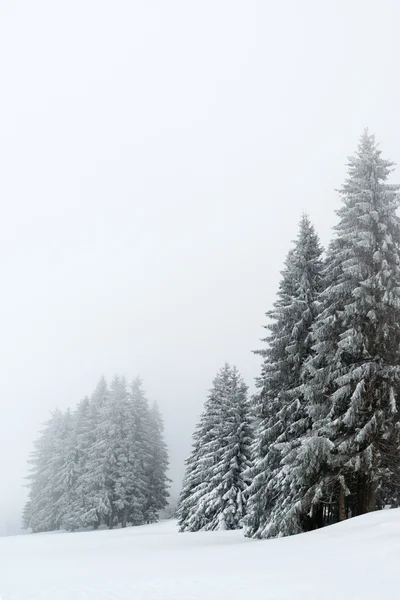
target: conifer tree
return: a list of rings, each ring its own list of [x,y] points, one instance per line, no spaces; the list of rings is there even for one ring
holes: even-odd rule
[[[80,519],[83,526],[96,528],[107,520],[111,510],[109,496],[106,481],[106,445],[103,415],[109,400],[109,388],[105,378],[101,377],[91,397],[88,416],[87,447],[86,459],[79,484],[81,501]]]
[[[148,484],[146,496],[145,519],[147,523],[158,521],[160,511],[166,508],[169,496],[168,487],[169,480],[167,476],[168,462],[168,455],[166,445],[163,438],[164,425],[162,417],[156,403],[154,403],[150,411],[149,418],[150,444],[150,453],[148,467]]]
[[[302,437],[310,430],[310,417],[302,386],[304,366],[311,354],[311,328],[318,311],[318,296],[321,289],[322,251],[318,237],[307,216],[303,216],[300,223],[299,234],[287,257],[274,309],[266,313],[271,322],[265,326],[269,334],[263,341],[267,344],[266,348],[258,352],[263,358],[261,375],[256,382],[260,392],[253,397],[253,407],[257,423],[252,451],[252,466],[248,474],[252,481],[248,491],[248,512],[245,522],[245,534],[254,537],[264,537],[269,535],[269,529],[275,508],[279,512],[287,486],[282,485],[287,473],[286,461],[300,445]]]
[[[176,512],[181,533],[182,532],[188,530],[187,525],[189,516],[194,507],[193,496],[201,481],[201,471],[199,468],[199,462],[201,443],[201,433],[205,433],[201,431],[201,419],[192,437],[192,449],[190,454],[185,461],[185,473],[182,484],[182,488],[179,495],[177,503]],[[27,511],[30,509],[27,504]]]
[[[129,509],[129,521],[134,525],[140,525],[146,522],[146,506],[148,497],[149,483],[149,467],[151,460],[151,454],[152,450],[151,443],[150,420],[150,414],[148,402],[142,387],[142,383],[139,377],[131,383],[130,399],[131,397],[133,422],[132,429],[133,438],[130,447],[130,458],[132,481],[132,500]]]
[[[207,507],[200,503],[207,491],[207,487],[212,475],[212,470],[218,459],[222,435],[221,428],[223,417],[223,402],[228,394],[227,390],[229,385],[230,371],[230,365],[226,365],[217,373],[205,404],[204,409],[193,436],[193,446],[192,451],[186,462],[186,472],[179,501],[178,514],[178,519],[181,531],[194,531],[204,529],[208,522],[205,512]]]
[[[202,501],[208,508],[207,513],[214,516],[212,520],[207,524],[206,529],[212,530],[219,529],[237,529],[242,527],[242,523],[246,513],[246,492],[248,484],[246,473],[250,466],[250,455],[252,439],[252,422],[247,395],[247,388],[236,367],[232,367],[230,374],[230,379],[228,395],[223,409],[224,415],[222,426],[222,434],[221,443],[222,449],[220,459],[214,469],[214,473],[211,479],[207,494]]]
[[[116,429],[114,450],[115,460],[115,472],[114,495],[113,503],[116,521],[124,527],[127,525],[130,507],[133,499],[132,497],[134,484],[133,480],[134,476],[131,447],[133,442],[133,432],[134,424],[133,405],[127,387],[126,382],[124,378],[117,378],[115,388],[116,400],[114,421]]]
[[[58,499],[55,504],[57,527],[63,529],[72,527],[69,522],[68,517],[70,506],[74,499],[76,476],[76,471],[75,428],[76,415],[68,408],[63,415],[63,427],[58,438],[60,444],[59,457],[52,476],[53,484],[57,492]]]
[[[99,448],[102,454],[105,491],[107,498],[108,513],[106,517],[107,525],[111,528],[118,523],[120,511],[124,511],[129,504],[130,486],[128,479],[130,469],[128,456],[129,450],[129,441],[128,436],[131,426],[131,415],[128,409],[128,398],[125,379],[114,375],[110,388],[110,393],[102,409],[99,427],[100,437]]]
[[[87,526],[82,519],[82,511],[84,507],[84,500],[82,490],[82,479],[84,475],[86,463],[88,455],[91,431],[91,424],[89,420],[90,408],[90,402],[87,396],[78,403],[76,410],[72,413],[72,430],[69,440],[67,451],[67,459],[63,475],[65,488],[64,499],[64,506],[61,527],[71,531]]]
[[[30,460],[31,467],[29,477],[30,485],[29,498],[24,514],[24,527],[32,529],[33,532],[41,532],[54,530],[60,528],[62,512],[60,508],[60,499],[63,493],[63,488],[58,475],[64,468],[65,460],[65,446],[69,433],[69,425],[62,411],[56,410],[45,425],[41,435],[35,442],[35,447]]]
[[[236,368],[231,368],[227,363],[219,372],[215,379],[194,437],[192,453],[187,462],[187,470],[179,503],[178,515],[181,531],[188,531],[224,529],[235,529],[240,527],[245,513],[245,497],[246,481],[244,473],[249,467],[251,436],[251,429],[247,398],[247,389]]]
[[[399,203],[398,186],[387,182],[393,163],[382,158],[374,137],[365,131],[360,140],[357,152],[349,161],[348,176],[341,190],[342,206],[338,212],[339,220],[330,250],[329,267],[334,276],[322,295],[322,309],[314,329],[316,356],[310,361],[309,370],[312,377],[307,389],[313,412],[314,428],[310,451],[318,439],[320,455],[315,451],[314,467],[310,475],[305,468],[301,473],[305,483],[303,501],[298,503],[298,511],[305,515],[324,502],[324,521],[333,521],[364,513],[383,505],[392,481],[399,476],[399,434],[400,314],[400,220],[397,214]]]

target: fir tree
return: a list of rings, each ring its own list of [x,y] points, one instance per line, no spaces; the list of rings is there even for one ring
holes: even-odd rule
[[[72,429],[67,450],[67,459],[63,476],[65,488],[62,527],[71,531],[87,526],[82,519],[82,511],[84,508],[84,502],[82,486],[82,479],[84,475],[88,454],[91,435],[91,425],[89,417],[90,413],[90,399],[86,397],[78,403],[77,407],[72,416]]]
[[[125,513],[129,505],[130,495],[130,484],[129,475],[130,471],[129,456],[129,435],[132,424],[128,403],[128,397],[125,379],[115,375],[111,383],[109,396],[103,407],[101,414],[101,420],[99,425],[100,437],[99,447],[102,454],[105,491],[109,510],[106,520],[110,529],[115,525],[119,523],[119,512]]]
[[[29,477],[30,485],[29,498],[24,513],[24,527],[32,529],[33,532],[41,532],[59,529],[62,521],[62,511],[60,503],[64,490],[59,474],[64,470],[66,457],[65,449],[70,431],[67,417],[57,409],[45,425],[41,435],[35,443],[35,447],[30,460],[31,467]]]
[[[383,505],[392,480],[398,476],[400,456],[399,451],[398,403],[400,364],[400,221],[396,212],[399,205],[398,186],[387,182],[393,163],[383,159],[373,137],[366,131],[361,138],[357,152],[349,162],[348,178],[340,191],[342,199],[335,239],[330,247],[329,268],[334,275],[322,296],[322,309],[314,329],[316,355],[310,363],[309,370],[312,377],[307,389],[312,406],[314,424],[313,439],[308,443],[314,446],[317,438],[321,457],[317,452],[312,473],[302,472],[306,493],[297,511],[307,515],[323,502],[325,523],[366,512]]]
[[[207,506],[199,503],[207,492],[207,487],[212,475],[212,471],[220,453],[220,445],[222,437],[221,428],[223,417],[223,403],[226,396],[229,383],[230,367],[226,364],[217,374],[213,382],[213,386],[210,391],[199,422],[193,435],[193,445],[192,452],[186,462],[186,472],[179,501],[178,518],[181,531],[194,531],[203,529],[208,524],[208,519],[205,514]]]
[[[247,399],[247,389],[236,369],[226,364],[219,372],[215,379],[194,437],[192,453],[187,462],[187,470],[179,503],[178,515],[181,531],[188,531],[224,529],[235,529],[240,527],[245,513],[245,497],[246,481],[244,473],[249,467],[250,446],[251,438],[250,420]]]
[[[58,440],[60,443],[59,458],[52,477],[53,483],[57,492],[58,498],[55,504],[57,516],[56,520],[57,528],[65,529],[66,528],[73,529],[68,518],[70,507],[74,500],[75,488],[77,474],[76,469],[75,429],[76,414],[67,408],[63,416],[63,427]]]
[[[129,509],[129,521],[134,525],[140,525],[146,522],[147,517],[146,512],[146,507],[148,499],[149,487],[149,467],[151,460],[152,448],[151,443],[150,420],[150,414],[148,402],[142,387],[142,383],[139,377],[132,382],[130,395],[132,406],[132,414],[133,418],[132,425],[132,442],[130,446],[130,458],[132,481],[132,498]]]
[[[250,465],[250,452],[252,440],[252,427],[247,395],[247,387],[240,376],[237,369],[233,367],[230,374],[230,382],[228,396],[224,405],[224,416],[222,426],[222,437],[221,442],[222,450],[220,458],[214,469],[214,473],[211,479],[207,496],[202,500],[208,508],[207,513],[214,515],[213,519],[207,524],[206,529],[237,529],[242,527],[243,519],[246,513],[246,492],[249,480],[245,474],[248,470]]]
[[[287,491],[283,481],[287,472],[286,463],[297,449],[310,427],[309,410],[302,390],[304,366],[311,353],[311,328],[318,311],[318,295],[321,289],[322,251],[318,237],[307,216],[303,216],[294,246],[288,253],[277,298],[273,309],[266,314],[270,321],[266,328],[270,334],[263,340],[268,346],[257,353],[263,357],[262,373],[256,382],[260,392],[253,397],[253,406],[257,423],[252,453],[252,468],[248,471],[252,481],[248,491],[248,513],[246,519],[246,536],[264,537],[270,534],[271,520],[274,521],[274,510],[278,513]]]
[[[109,400],[109,387],[103,376],[99,381],[94,392],[91,397],[88,415],[88,425],[86,441],[87,447],[86,458],[79,483],[79,493],[81,500],[80,519],[82,526],[96,528],[107,520],[111,511],[110,500],[106,482],[106,445],[103,415]]]
[[[169,480],[167,476],[168,462],[168,455],[166,445],[163,439],[163,435],[164,427],[163,420],[156,403],[154,403],[150,411],[149,418],[150,444],[150,453],[148,465],[148,481],[146,505],[145,510],[145,520],[149,523],[158,521],[160,511],[166,508],[169,496],[168,487]]]

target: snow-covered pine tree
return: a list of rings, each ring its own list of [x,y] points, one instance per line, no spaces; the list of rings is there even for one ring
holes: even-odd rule
[[[27,505],[24,511],[24,527],[31,528],[33,532],[51,531],[60,528],[62,517],[61,499],[65,490],[58,475],[64,470],[66,457],[65,451],[70,433],[70,415],[64,415],[60,410],[56,410],[45,425],[40,437],[36,440],[34,450],[29,461],[31,465],[29,479],[29,496]]]
[[[147,523],[157,522],[159,518],[159,512],[167,507],[169,494],[168,489],[169,480],[167,476],[167,471],[169,462],[167,448],[163,438],[164,426],[162,417],[156,403],[154,403],[151,408],[149,416],[150,444],[150,451],[149,462],[147,467],[148,473],[148,484],[146,496],[145,519]]]
[[[117,521],[122,527],[126,527],[128,522],[132,520],[132,507],[136,502],[135,497],[137,486],[137,477],[135,447],[135,442],[137,425],[135,412],[136,406],[131,393],[127,390],[125,379],[121,379],[119,387],[118,425],[119,437],[119,442],[117,448],[117,476],[115,486],[115,491],[116,497],[115,506],[117,517]]]
[[[82,479],[84,475],[91,437],[90,406],[90,401],[88,397],[84,397],[78,404],[76,409],[72,414],[72,431],[66,451],[67,458],[64,471],[62,475],[65,487],[65,492],[63,502],[63,513],[61,527],[72,532],[87,525],[82,519],[82,511],[84,507],[84,500],[82,492]]]
[[[322,310],[315,325],[315,356],[308,367],[312,377],[306,389],[312,405],[314,434],[304,452],[314,456],[312,470],[305,462],[303,471],[298,470],[305,484],[298,497],[297,514],[309,514],[323,502],[324,508],[323,522],[339,520],[366,512],[382,505],[392,479],[398,477],[400,458],[399,447],[400,333],[400,222],[397,212],[399,204],[398,186],[387,182],[393,163],[383,159],[372,135],[365,131],[361,138],[356,155],[349,160],[348,178],[340,191],[343,205],[338,212],[339,221],[329,255],[329,269],[336,275],[322,294]]]
[[[224,401],[228,394],[227,390],[229,385],[230,373],[230,366],[226,363],[215,377],[201,416],[193,436],[192,452],[186,461],[186,471],[178,505],[178,520],[181,531],[197,531],[205,528],[209,520],[205,515],[206,509],[203,503],[200,510],[200,501],[207,492],[208,484],[212,476],[212,470],[217,461],[220,454],[222,437],[221,426],[224,417],[223,412]]]
[[[85,453],[86,455],[78,485],[78,493],[81,500],[79,515],[79,520],[83,527],[91,527],[96,528],[106,521],[111,509],[106,481],[106,446],[103,416],[105,407],[109,401],[109,388],[105,378],[101,377],[90,399],[87,420],[86,434],[84,443],[87,449]]]
[[[332,444],[326,437],[315,434],[318,429],[315,424],[321,416],[320,407],[316,410],[316,405],[310,397],[310,381],[317,363],[315,351],[313,347],[309,358],[304,364],[302,392],[310,419],[311,428],[290,445],[286,445],[286,450],[282,459],[282,465],[280,485],[280,502],[276,504],[269,518],[269,523],[264,535],[270,537],[291,535],[323,526],[330,511],[326,504],[318,501],[310,502],[322,470],[329,470],[330,464]],[[338,279],[341,267],[339,263],[335,263],[337,240],[333,240],[330,244],[322,272],[322,291],[335,284]],[[325,341],[325,350],[335,348],[335,335],[330,335]],[[311,329],[311,340],[314,345],[314,330],[319,322],[318,314]],[[323,291],[318,298],[319,306],[318,312],[322,311]],[[341,310],[338,303],[336,309]],[[326,415],[327,403],[324,409]],[[335,327],[338,322],[332,323]]]
[[[179,503],[178,516],[181,531],[188,531],[226,529],[240,529],[245,512],[245,493],[247,482],[244,474],[248,469],[250,462],[251,428],[246,386],[235,367],[226,364],[219,372],[215,379],[198,426],[195,433],[192,453],[187,462],[187,471]]]
[[[187,526],[188,518],[193,508],[194,504],[192,500],[194,492],[198,487],[201,481],[201,470],[199,466],[202,433],[204,432],[201,427],[201,418],[192,437],[192,449],[190,454],[185,461],[185,473],[182,484],[182,488],[179,495],[176,508],[176,513],[178,520],[180,531],[188,531]],[[28,504],[25,510],[29,510]]]
[[[142,383],[140,378],[136,378],[131,384],[130,399],[132,406],[132,430],[133,436],[130,444],[129,455],[129,460],[131,467],[132,486],[131,489],[131,500],[129,508],[128,521],[134,525],[140,525],[146,523],[146,508],[149,486],[149,467],[151,460],[151,443],[150,420],[150,414],[148,402],[145,394],[142,388]]]
[[[112,528],[118,524],[120,514],[126,512],[129,502],[130,491],[129,487],[130,483],[128,479],[130,470],[128,456],[128,441],[127,436],[131,428],[132,423],[128,409],[128,397],[125,379],[115,375],[111,383],[108,398],[102,408],[99,426],[99,432],[100,436],[99,447],[102,457],[104,482],[107,499],[108,513],[105,517],[108,527]]]
[[[59,497],[55,505],[57,513],[57,528],[63,529],[68,528],[69,523],[67,516],[74,498],[76,479],[76,471],[75,428],[75,414],[68,408],[64,414],[64,424],[59,441],[60,443],[59,458],[54,469],[53,484]]]
[[[271,322],[265,326],[270,334],[263,340],[268,346],[257,353],[264,358],[261,374],[256,383],[260,391],[253,398],[253,408],[256,419],[255,437],[252,450],[252,466],[248,474],[251,479],[248,495],[248,505],[245,523],[245,535],[253,537],[265,537],[276,533],[276,526],[270,527],[276,518],[275,513],[286,499],[285,494],[290,494],[290,486],[282,485],[288,470],[285,462],[300,445],[302,436],[306,435],[310,427],[309,411],[302,391],[304,365],[311,353],[311,327],[318,312],[318,296],[321,289],[322,251],[318,237],[307,216],[303,216],[300,223],[299,234],[287,257],[274,308],[266,314]]]
[[[214,469],[214,473],[209,486],[208,495],[201,500],[208,508],[208,513],[214,516],[205,529],[209,530],[224,529],[238,529],[242,527],[243,519],[246,513],[246,492],[249,481],[246,474],[250,466],[250,459],[252,439],[252,423],[247,394],[247,388],[236,367],[231,367],[229,391],[224,408],[224,419],[222,425],[221,456]]]

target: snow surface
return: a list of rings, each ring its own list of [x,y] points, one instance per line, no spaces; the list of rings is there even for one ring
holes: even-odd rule
[[[400,509],[377,512],[314,532],[284,539],[257,541],[245,539],[240,531],[228,532],[178,533],[174,522],[168,521],[152,525],[121,530],[78,533],[52,533],[0,538],[0,600],[117,600],[121,599],[138,600],[251,600],[259,598],[263,600],[375,600],[388,597],[397,598],[400,593],[398,577],[400,558]]]

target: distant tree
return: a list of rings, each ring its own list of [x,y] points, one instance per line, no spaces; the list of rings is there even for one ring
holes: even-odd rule
[[[178,517],[178,500],[179,499],[174,496],[172,497],[170,496],[168,504],[164,509],[160,511],[160,518],[163,519],[177,519]]]
[[[124,377],[114,376],[109,388],[104,376],[101,378],[92,396],[81,401],[74,412],[67,410],[65,414],[56,411],[46,425],[35,445],[35,449],[32,455],[29,479],[29,497],[23,512],[23,525],[35,531],[47,531],[63,528],[73,531],[77,529],[105,525],[111,528],[117,525],[124,527],[129,523],[137,525],[157,520],[159,511],[165,508],[168,502],[168,455],[163,436],[163,420],[156,405],[150,410],[139,379],[134,381],[129,392]]]
[[[164,426],[162,418],[156,403],[154,403],[150,411],[149,418],[150,446],[149,462],[147,466],[148,476],[148,484],[146,496],[145,517],[146,522],[150,523],[158,521],[160,511],[167,507],[169,494],[168,490],[169,480],[167,476],[167,471],[169,462],[167,448],[163,438]]]
[[[129,508],[128,520],[134,525],[140,525],[146,523],[146,508],[148,497],[150,480],[149,475],[149,466],[151,461],[152,451],[151,439],[150,412],[148,402],[142,387],[142,383],[140,378],[136,378],[131,384],[130,395],[132,406],[132,442],[130,446],[130,459],[132,479],[132,499]]]
[[[58,475],[65,468],[65,446],[70,433],[69,422],[69,415],[65,415],[60,411],[56,409],[44,427],[39,438],[35,442],[34,449],[29,462],[31,466],[29,477],[29,497],[24,512],[24,528],[31,528],[33,532],[41,532],[59,529],[62,521],[62,510],[60,510],[60,500],[64,491],[63,487]]]
[[[90,401],[87,396],[78,403],[76,410],[72,413],[72,430],[68,440],[68,445],[66,449],[67,458],[64,469],[61,473],[65,490],[63,497],[63,501],[62,520],[61,524],[62,528],[72,531],[86,526],[87,524],[82,517],[82,512],[85,510],[82,485],[85,472],[92,433],[90,419]]]
[[[110,388],[108,400],[103,407],[99,429],[101,440],[100,445],[103,457],[103,467],[105,478],[105,487],[108,500],[109,511],[106,520],[109,528],[113,528],[121,519],[120,514],[127,513],[130,502],[131,487],[130,476],[131,469],[129,458],[130,435],[132,424],[131,413],[129,409],[129,403],[126,383],[124,378],[114,376]]]
[[[106,432],[104,424],[104,413],[109,400],[110,392],[106,380],[103,376],[99,381],[94,392],[91,397],[87,418],[87,425],[85,445],[87,445],[86,456],[78,486],[81,500],[80,519],[82,526],[96,528],[108,519],[111,509],[107,483],[106,457],[107,447]]]

